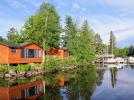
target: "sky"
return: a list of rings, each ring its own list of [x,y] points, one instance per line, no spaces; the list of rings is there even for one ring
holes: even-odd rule
[[[104,43],[108,44],[109,42],[109,33],[112,29],[116,37],[117,46],[120,47],[125,47],[130,45],[134,45],[134,0],[0,0],[0,36],[6,37],[9,28],[14,27],[18,29],[19,30],[23,26],[26,19],[30,16],[36,13],[40,6],[43,2],[48,2],[54,5],[60,17],[61,23],[63,25],[65,25],[65,17],[68,15],[72,16],[74,21],[79,25],[81,25],[84,20],[88,20],[90,26],[94,31],[95,33],[99,33],[103,39]]]

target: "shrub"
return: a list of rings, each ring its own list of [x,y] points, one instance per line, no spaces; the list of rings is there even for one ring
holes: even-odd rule
[[[66,66],[70,66],[77,65],[77,62],[75,57],[71,56],[68,57],[60,61],[60,65],[61,67]]]
[[[44,68],[49,70],[57,68],[59,65],[58,59],[53,57],[46,57],[46,61],[44,61],[43,66],[44,64]]]
[[[31,69],[31,65],[29,64],[25,64],[27,65],[21,65],[15,66],[17,67],[12,69],[14,69],[18,72],[24,72],[32,70]]]
[[[3,73],[7,72],[8,71],[8,67],[10,66],[0,65],[0,72]]]
[[[43,65],[39,63],[36,63],[35,65],[34,63],[35,69],[42,69],[42,67]]]

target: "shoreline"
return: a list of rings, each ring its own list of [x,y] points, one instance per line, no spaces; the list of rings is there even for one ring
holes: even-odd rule
[[[0,78],[2,80],[7,80],[17,78],[24,78],[25,76],[25,78],[29,77],[33,77],[39,75],[45,75],[47,73],[56,73],[60,71],[65,71],[77,68],[76,66],[67,66],[65,67],[58,68],[56,69],[46,70],[42,69],[38,70],[34,70],[23,72],[17,72],[9,70],[8,73],[1,75]]]

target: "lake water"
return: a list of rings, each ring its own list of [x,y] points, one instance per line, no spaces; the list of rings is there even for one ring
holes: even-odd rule
[[[27,100],[133,100],[134,96],[134,66],[122,66],[122,68],[117,68],[97,67],[93,66],[81,68],[79,68],[67,71],[61,72],[55,73],[57,74],[52,73],[47,74],[44,76],[40,76],[32,77],[21,79],[12,80],[3,82],[2,80],[0,83],[0,100]]]

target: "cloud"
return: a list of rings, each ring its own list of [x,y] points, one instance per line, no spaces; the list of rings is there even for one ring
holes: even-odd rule
[[[73,5],[74,10],[75,9],[79,9],[80,8],[79,4],[75,3]]]
[[[100,21],[96,19],[93,19],[90,21],[96,24],[99,24],[100,22]]]
[[[100,2],[105,3],[109,5],[112,5],[117,6],[130,8],[134,7],[133,4],[134,6],[134,0],[97,0]]]
[[[0,19],[0,23],[3,23],[1,24],[0,25],[0,36],[6,37],[8,30],[12,27],[14,27],[18,29],[19,30],[20,30],[24,23],[24,21],[20,20],[14,20],[4,19]]]
[[[121,17],[125,17],[130,13],[127,12],[125,12],[120,15]]]
[[[117,43],[117,44],[129,38],[130,37],[134,37],[134,20],[129,18],[116,18],[112,16],[103,15],[99,15],[99,17],[96,17],[88,18],[88,20],[90,23],[91,29],[92,27],[95,32],[100,34],[101,35],[104,42],[104,43],[108,44],[109,43],[109,39],[110,37],[109,32],[112,30],[114,33],[116,37]]]
[[[118,33],[121,32],[134,31],[134,26],[132,27],[131,27],[123,29],[115,30],[114,32]]]
[[[39,8],[42,3],[43,2],[31,2],[34,7]]]
[[[82,8],[82,11],[86,11],[86,8]]]
[[[13,1],[6,0],[10,6],[11,6],[15,8],[21,8],[19,7],[24,8],[26,8],[25,4],[24,4],[21,2],[17,0],[11,0]]]

